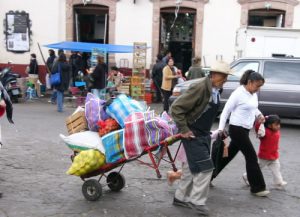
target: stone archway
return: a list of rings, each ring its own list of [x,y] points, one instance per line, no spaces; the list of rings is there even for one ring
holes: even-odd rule
[[[293,24],[294,14],[294,7],[300,3],[296,0],[270,0],[266,2],[265,0],[238,0],[238,3],[241,4],[241,27],[246,27],[248,23],[248,14],[249,10],[260,9],[269,8],[274,9],[281,10],[286,12],[285,23],[284,27],[291,28]]]
[[[201,56],[203,31],[203,23],[204,9],[204,5],[210,0],[186,0],[182,2],[180,6],[182,7],[194,9],[196,10],[196,16],[195,41],[195,46],[194,51],[195,55]],[[152,36],[152,63],[155,63],[156,57],[159,51],[159,41],[160,21],[160,12],[161,8],[174,7],[174,0],[153,0],[153,15]]]
[[[108,43],[112,44],[115,43],[115,29],[116,23],[115,25],[116,13],[116,2],[119,0],[93,0],[92,3],[94,5],[98,5],[107,6],[109,9],[109,30]],[[76,5],[82,5],[82,0],[66,0],[66,41],[73,41],[74,35],[74,13],[73,6]],[[114,62],[115,64],[115,59],[114,55],[109,55],[109,62],[113,64]]]

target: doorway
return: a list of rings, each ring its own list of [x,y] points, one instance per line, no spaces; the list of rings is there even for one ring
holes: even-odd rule
[[[80,5],[81,6],[74,6],[74,34],[73,41],[84,42],[100,43],[104,44],[108,43],[108,36],[109,31],[108,20],[108,16],[109,8],[105,6],[93,5],[84,6]]]
[[[181,69],[184,74],[187,71],[191,65],[191,60],[194,55],[195,33],[195,26],[196,10],[187,8],[180,8],[180,9],[175,20],[175,8],[162,8],[160,14],[160,41],[159,45],[160,53],[164,54],[166,51],[170,51],[174,59],[175,65],[177,68]]]

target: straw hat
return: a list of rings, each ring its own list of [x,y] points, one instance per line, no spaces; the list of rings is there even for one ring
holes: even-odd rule
[[[223,61],[217,61],[213,63],[210,69],[210,72],[215,72],[222,73],[228,75],[233,75],[229,64]]]

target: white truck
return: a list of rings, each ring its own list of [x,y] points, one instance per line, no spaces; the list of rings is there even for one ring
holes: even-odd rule
[[[286,56],[300,57],[300,29],[281,28],[275,27],[259,27],[249,26],[247,27],[238,29],[236,33],[235,49],[237,58],[246,57],[288,57]]]

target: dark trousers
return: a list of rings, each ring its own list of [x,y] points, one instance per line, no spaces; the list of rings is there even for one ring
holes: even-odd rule
[[[162,100],[162,98],[161,93],[162,95],[161,91],[162,93],[161,86],[162,82],[156,81],[158,80],[153,79],[153,82],[155,86],[156,90],[156,102],[161,102]]]
[[[214,179],[222,170],[236,155],[240,150],[245,157],[246,163],[246,170],[250,187],[251,193],[256,193],[262,191],[266,189],[264,178],[258,163],[258,160],[256,152],[253,146],[249,137],[249,130],[238,126],[230,125],[229,128],[229,133],[231,140],[230,145],[228,149],[228,158],[223,158],[218,166],[218,170],[217,173],[213,175]]]
[[[162,89],[164,100],[163,104],[164,110],[165,111],[168,113],[169,109],[169,99],[172,94],[172,91],[167,91]]]

